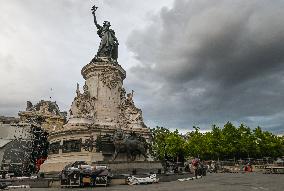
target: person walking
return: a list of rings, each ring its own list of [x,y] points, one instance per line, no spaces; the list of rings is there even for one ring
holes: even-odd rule
[[[194,158],[192,161],[192,165],[194,172],[195,177],[197,180],[198,172],[199,168],[198,170],[199,164],[200,162],[198,157]]]

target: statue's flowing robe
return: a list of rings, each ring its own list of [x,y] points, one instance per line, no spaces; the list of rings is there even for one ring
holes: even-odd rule
[[[100,57],[108,57],[112,58],[116,60],[117,59],[118,51],[118,46],[117,41],[115,36],[115,32],[113,30],[103,27],[99,26],[98,34],[101,39],[101,40],[97,55]]]

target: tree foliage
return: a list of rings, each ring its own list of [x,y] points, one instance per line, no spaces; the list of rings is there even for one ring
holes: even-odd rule
[[[186,145],[185,147],[186,142],[185,138],[176,130],[172,132],[167,129],[163,127],[158,127],[154,129],[152,129],[152,147],[151,145],[152,151],[152,155],[156,157],[158,159],[163,161],[166,160],[171,160],[175,161],[175,159],[182,158],[187,154],[186,151]]]
[[[211,131],[202,134],[198,127],[193,127],[193,131],[188,132],[184,135],[180,134],[178,130],[172,131],[163,127],[157,127],[151,130],[152,134],[152,155],[159,160],[165,160],[180,161],[184,158],[189,157],[199,157],[203,159],[226,159],[233,158],[237,159],[242,158],[257,158],[270,157],[274,158],[284,156],[284,137],[277,136],[267,131],[263,131],[260,127],[252,130],[247,126],[242,124],[238,127],[234,126],[232,123],[228,122],[221,128],[213,124]]]

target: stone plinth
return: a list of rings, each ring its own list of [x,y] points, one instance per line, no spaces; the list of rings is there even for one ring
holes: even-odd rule
[[[132,174],[134,170],[137,174],[150,173],[158,173],[158,171],[163,169],[162,164],[158,161],[144,161],[126,162],[119,162],[113,161],[111,162],[99,162],[94,164],[97,165],[104,165],[108,166],[111,170],[112,173],[117,174]]]
[[[50,157],[48,159],[41,167],[41,172],[50,173],[54,172],[56,173],[61,171],[67,164],[72,163],[76,161],[84,161],[88,163],[89,164],[91,164],[97,161],[98,160],[102,161],[103,159],[103,157],[101,153],[89,152],[83,151],[79,153],[78,152],[62,153],[53,155]]]
[[[109,125],[113,126],[117,125],[120,111],[119,107],[121,103],[121,93],[123,82],[126,76],[126,72],[125,72],[120,65],[110,62],[92,62],[83,68],[81,72],[83,76],[86,81],[90,95],[90,97],[94,99],[95,105],[95,119],[94,123],[100,125]]]
[[[88,163],[93,163],[99,161],[107,161],[111,160],[111,153],[97,152],[95,141],[99,136],[108,135],[112,135],[117,129],[121,129],[127,134],[134,133],[147,139],[149,139],[149,129],[144,124],[141,110],[135,106],[133,99],[133,92],[126,95],[125,89],[123,87],[123,81],[126,77],[126,73],[122,67],[116,62],[109,61],[108,59],[96,59],[82,68],[81,73],[86,81],[83,87],[83,94],[80,90],[79,84],[77,84],[76,96],[72,103],[70,111],[70,117],[67,123],[62,128],[49,133],[50,151],[47,161],[41,166],[41,171],[48,172],[56,170],[61,171],[65,165],[71,162],[80,161],[85,161]],[[126,161],[126,157],[121,156],[117,160]],[[138,158],[136,160],[142,160]]]

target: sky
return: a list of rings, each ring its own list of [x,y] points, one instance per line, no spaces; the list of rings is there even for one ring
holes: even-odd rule
[[[128,92],[135,90],[134,100],[137,106],[142,109],[145,122],[149,127],[161,126],[182,131],[192,130],[192,126],[198,126],[203,130],[211,129],[212,124],[222,125],[229,120],[236,125],[243,123],[253,128],[259,126],[276,134],[284,134],[284,33],[284,0],[220,0],[216,1],[204,0],[87,0],[0,0],[0,89],[0,115],[17,116],[18,111],[25,109],[27,99],[35,103],[42,99],[56,101],[62,111],[68,111],[75,95],[76,83],[85,84],[79,71],[95,56],[100,40],[97,35],[90,9],[95,2],[98,7],[97,14],[98,23],[109,20],[120,43],[118,63],[127,71],[127,77],[124,81],[124,86]]]

